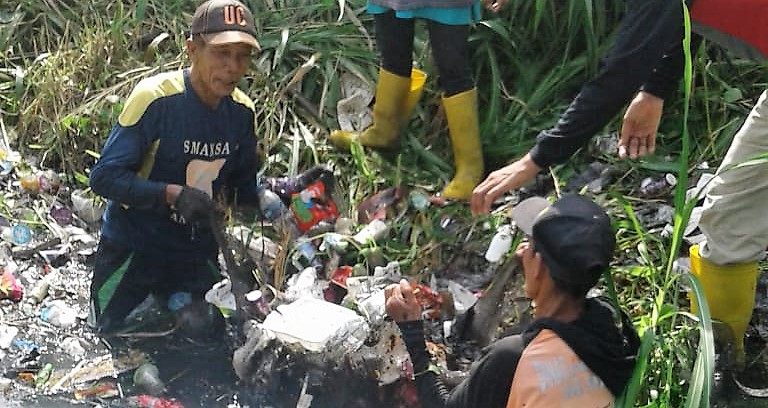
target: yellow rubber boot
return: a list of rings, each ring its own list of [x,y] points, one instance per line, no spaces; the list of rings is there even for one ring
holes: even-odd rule
[[[330,140],[337,148],[348,151],[353,139],[357,139],[361,145],[374,148],[389,149],[397,146],[401,129],[413,111],[421,95],[426,79],[426,75],[423,71],[412,69],[411,78],[402,77],[389,72],[382,68],[379,73],[379,79],[377,84],[376,99],[373,110],[373,124],[362,132],[335,130],[331,132]]]
[[[733,338],[733,362],[737,370],[743,369],[745,357],[744,348],[744,336],[753,311],[757,278],[759,272],[757,262],[719,266],[699,256],[699,245],[690,247],[691,272],[701,281],[712,319],[726,324],[732,332]],[[691,297],[691,306],[694,314],[696,310],[696,300]]]
[[[484,167],[481,143],[480,144],[477,104],[477,89],[472,89],[443,99],[451,140],[456,170],[452,181],[447,185],[442,194],[446,198],[451,199],[466,200],[470,199],[474,188],[479,184],[483,175]]]

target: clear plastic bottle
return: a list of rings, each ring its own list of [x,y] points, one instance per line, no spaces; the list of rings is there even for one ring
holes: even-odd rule
[[[261,185],[258,192],[259,206],[262,214],[265,219],[270,221],[278,233],[289,236],[289,242],[293,242],[301,235],[294,215],[285,205],[277,194],[265,185]]]
[[[261,186],[258,192],[258,201],[261,212],[264,218],[268,220],[274,220],[278,218],[286,212],[286,207],[278,195],[267,187]]]
[[[512,241],[512,229],[510,225],[503,225],[498,228],[497,232],[492,239],[490,244],[486,252],[485,257],[488,262],[497,263],[501,261],[504,255],[508,252],[511,247]]]

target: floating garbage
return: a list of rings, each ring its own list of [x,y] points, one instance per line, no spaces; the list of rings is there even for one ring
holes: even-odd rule
[[[0,299],[9,299],[14,302],[18,302],[22,299],[24,292],[23,288],[16,278],[8,269],[4,269],[2,274],[0,277]]]
[[[170,311],[177,311],[192,302],[192,298],[190,292],[175,292],[168,298],[167,306]]]
[[[149,395],[140,395],[138,396],[132,396],[127,398],[128,406],[135,408],[184,408],[182,403],[174,399],[169,399],[157,397]]]
[[[340,356],[347,352],[354,351],[362,345],[368,334],[368,326],[362,317],[350,309],[322,300],[309,297],[302,297],[292,303],[278,306],[276,310],[270,313],[260,326],[274,333],[279,340],[289,343],[298,343],[308,351],[317,352],[325,350],[339,352]]]
[[[267,301],[265,294],[261,290],[257,289],[245,294],[245,299],[247,303],[246,307],[249,317],[255,317],[263,320],[271,311],[268,299]]]
[[[290,300],[295,300],[304,297],[310,297],[318,299],[323,299],[323,291],[327,285],[327,283],[318,279],[316,268],[311,266],[305,268],[300,272],[291,276],[288,281],[285,293],[286,298]]]
[[[165,392],[166,387],[159,375],[159,370],[157,366],[149,362],[147,362],[138,367],[134,373],[133,378],[134,385],[151,395],[156,396]]]
[[[18,327],[5,325],[0,325],[0,349],[8,349],[12,345],[13,341],[19,332]]]
[[[74,326],[77,322],[77,313],[70,307],[65,304],[63,300],[54,300],[48,304],[45,308],[42,309],[41,316],[42,320],[57,327],[65,328]]]
[[[74,337],[68,337],[61,342],[61,348],[65,353],[66,355],[77,358],[84,356],[86,353],[85,349],[78,338]]]
[[[232,292],[232,284],[229,279],[225,279],[219,282],[218,282],[208,291],[206,293],[204,298],[206,302],[210,303],[217,307],[225,317],[231,316],[237,309],[236,299],[234,294]]]
[[[90,386],[79,389],[74,392],[74,396],[77,401],[90,398],[106,399],[120,396],[120,391],[115,381],[99,381]]]

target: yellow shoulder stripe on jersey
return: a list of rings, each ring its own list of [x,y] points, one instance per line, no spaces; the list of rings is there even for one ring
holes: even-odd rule
[[[184,92],[184,84],[183,71],[176,71],[160,74],[140,81],[129,96],[118,119],[119,124],[124,127],[135,125],[141,118],[150,104],[154,101],[160,98],[177,94]]]

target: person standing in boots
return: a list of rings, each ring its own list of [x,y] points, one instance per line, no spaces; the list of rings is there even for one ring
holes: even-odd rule
[[[367,10],[374,15],[377,45],[382,56],[373,115],[373,124],[362,132],[336,130],[330,133],[330,141],[339,148],[348,150],[353,140],[357,140],[361,145],[382,150],[397,148],[399,141],[400,133],[411,115],[420,97],[426,78],[425,73],[412,67],[413,44],[416,18],[426,20],[433,54],[440,77],[439,82],[443,92],[442,102],[446,113],[454,156],[455,172],[453,179],[441,193],[447,199],[468,200],[485,173],[479,131],[477,101],[477,92],[471,74],[468,39],[470,24],[480,18],[479,0],[368,0]],[[498,12],[508,0],[484,1],[487,9]]]

